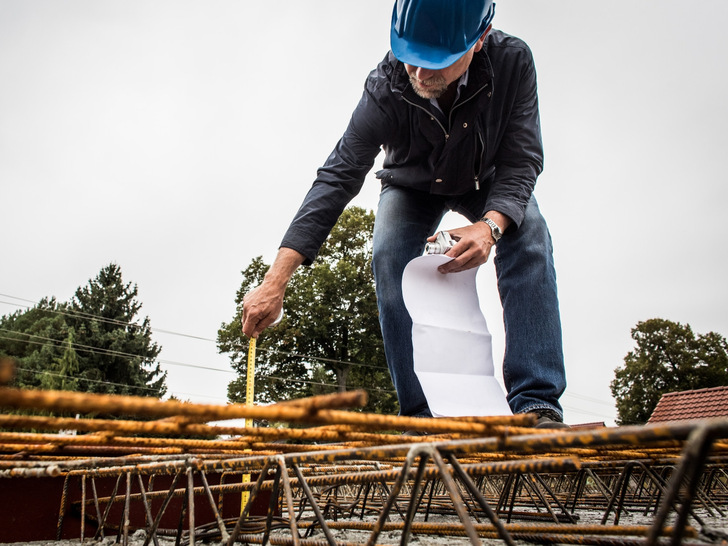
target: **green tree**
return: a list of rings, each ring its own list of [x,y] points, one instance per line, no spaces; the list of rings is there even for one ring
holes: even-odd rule
[[[646,423],[664,393],[728,385],[728,345],[724,337],[714,332],[696,336],[690,326],[662,319],[652,319],[637,323],[630,333],[638,346],[624,357],[625,364],[615,370],[615,377],[610,386],[617,405],[619,425]]]
[[[162,349],[152,339],[149,317],[137,321],[137,315],[143,305],[137,300],[138,290],[136,285],[123,282],[121,268],[116,264],[110,264],[100,270],[99,274],[84,287],[78,288],[69,305],[68,323],[74,330],[79,347],[89,348],[81,360],[79,378],[91,380],[85,388],[89,392],[162,397],[166,391],[166,372],[162,371],[157,358]]]
[[[345,210],[311,267],[299,268],[293,276],[286,291],[284,320],[277,326],[266,330],[258,339],[255,372],[256,403],[266,403],[319,394],[363,388],[368,391],[370,400],[367,410],[388,413],[397,412],[396,399],[386,365],[380,333],[371,262],[371,242],[374,214],[358,207],[352,207]],[[247,341],[242,334],[240,325],[243,296],[262,281],[268,267],[259,256],[243,272],[243,281],[236,298],[237,310],[232,322],[222,325],[218,335],[218,345],[220,352],[229,354],[233,366],[240,376],[228,385],[228,398],[234,402],[245,402],[247,359]]]
[[[30,309],[0,317],[0,354],[14,357],[19,364],[15,385],[25,388],[47,388],[161,397],[166,391],[166,375],[156,360],[162,348],[152,341],[149,318],[136,319],[141,306],[137,299],[137,286],[123,283],[120,266],[111,264],[100,270],[99,274],[84,287],[79,287],[70,302],[60,304],[54,299],[44,299]]]
[[[64,314],[68,304],[59,303],[53,298],[43,298],[34,306],[26,310],[0,317],[0,354],[14,357],[18,365],[17,374],[13,385],[23,388],[41,388],[43,375],[52,371],[53,364],[61,358],[64,350],[63,341],[69,336]]]

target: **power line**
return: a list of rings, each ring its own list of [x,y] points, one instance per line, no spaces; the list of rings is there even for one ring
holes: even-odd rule
[[[336,388],[337,384],[326,383],[300,379],[293,379],[270,375],[266,375],[264,379],[269,379],[280,382],[296,382],[304,384]],[[229,373],[238,375],[235,371],[171,361],[158,360],[159,363],[167,363],[167,364]],[[611,417],[604,414],[576,408],[564,406],[567,410],[609,419]],[[50,341],[55,347],[63,347],[63,342],[42,336],[37,336],[29,334],[19,334],[25,336],[38,338],[46,341]],[[5,336],[0,336],[0,339],[4,339],[12,341],[19,341],[39,345],[45,345],[46,343],[39,341],[15,339]],[[94,383],[101,383],[119,386],[129,386],[127,385],[104,381],[94,380],[83,378],[77,378],[81,380]],[[139,356],[117,351],[109,351],[102,349],[96,349],[99,351],[121,356]],[[384,389],[376,387],[367,386],[367,390],[388,393],[396,393],[391,389]],[[17,369],[40,375],[46,373],[56,376],[61,375],[35,370],[24,368]],[[93,350],[86,349],[87,346],[80,345],[82,351],[93,352]],[[0,328],[0,331],[5,331],[15,334],[19,333],[13,332],[6,329]],[[143,387],[137,387],[155,392],[154,389]],[[195,394],[185,393],[192,396],[200,396]],[[598,402],[600,400],[593,399],[592,400]],[[589,399],[589,397],[583,397],[582,398]]]
[[[576,408],[565,405],[562,405],[563,409],[573,412],[590,415],[607,419],[609,419],[613,416],[606,415],[602,413],[586,410],[580,408]]]
[[[130,326],[139,328],[140,325],[133,323],[104,317],[79,311],[68,312],[56,309],[41,309],[44,311],[74,318],[77,317],[92,319],[104,323],[126,327]],[[150,331],[206,341],[212,342],[216,342],[216,340],[209,338],[167,330],[150,327]],[[25,298],[21,298],[5,294],[0,294],[1,297],[6,297],[38,305],[38,303]],[[22,307],[29,309],[30,306],[20,304],[12,302],[0,301],[0,303]]]
[[[274,381],[287,383],[291,382],[328,387],[337,388],[337,384],[298,379],[293,379],[270,375],[266,375],[264,380],[272,379]],[[73,379],[87,383],[101,384],[122,387],[128,387],[130,385],[103,380],[98,380],[77,376],[72,378]],[[31,369],[18,366],[17,370],[38,375],[49,375],[55,377],[66,378],[67,376],[57,373],[48,371]],[[171,395],[178,395],[182,394],[199,397],[202,396],[217,400],[226,400],[222,398],[176,391]],[[154,393],[158,393],[158,391],[149,387],[137,386],[133,390],[146,390]],[[383,389],[374,387],[367,390],[389,393],[394,393],[394,390]]]
[[[270,379],[275,381],[286,382],[291,382],[328,387],[336,387],[337,385],[327,383],[297,379],[293,380],[276,376],[268,375],[265,380]],[[110,385],[122,387],[128,387],[128,385],[113,382],[89,379],[81,377],[75,378],[88,383],[92,383]],[[564,406],[564,409],[575,412],[605,418],[610,418],[610,416],[585,410]],[[40,375],[50,375],[56,377],[68,377],[55,373],[19,367],[18,370]],[[367,390],[373,390],[392,394],[396,391],[388,389],[370,388]],[[146,390],[156,392],[156,390],[146,387],[136,387],[137,390]],[[203,396],[190,393],[175,392],[178,394],[185,394],[191,396]],[[223,400],[222,398],[216,397],[204,396],[210,398],[217,400]]]
[[[308,380],[298,379],[293,379],[270,375],[266,375],[262,380],[264,381],[270,378],[275,381],[284,382],[292,382],[319,386],[330,387],[337,389],[339,385],[335,384]],[[367,387],[366,390],[371,391],[375,391],[389,393],[395,393],[394,389],[385,389],[374,387]],[[355,388],[359,388],[352,384],[350,387]]]
[[[0,335],[0,339],[11,341],[22,342],[37,345],[47,345],[49,341],[54,347],[62,348],[65,342],[61,340],[30,334],[11,331],[4,328],[0,328],[0,332],[5,332],[30,338],[35,338],[43,341],[38,341],[30,339],[21,339]],[[76,343],[72,343],[72,347],[82,352],[103,354],[109,356],[118,356],[139,358],[139,355],[117,351],[93,347]],[[159,359],[155,362],[172,365],[202,369],[210,371],[218,371],[238,375],[236,371]],[[325,386],[337,388],[337,384],[318,382],[296,379],[289,379],[271,375],[267,375],[264,377],[283,382],[294,381],[306,384]],[[395,391],[374,387],[368,387],[368,390],[393,393]],[[102,383],[106,383],[114,385],[120,385],[115,383],[103,381],[96,381]],[[51,373],[24,369],[35,373]],[[78,378],[88,381],[94,381],[83,378]]]
[[[47,345],[49,341],[55,347],[62,348],[66,342],[62,340],[57,340],[41,336],[8,330],[0,327],[0,332],[4,331],[13,334],[36,338],[44,341],[36,341],[29,339],[19,339],[0,335],[0,339],[11,341],[22,342],[37,345]],[[140,355],[82,345],[74,342],[72,346],[74,350],[78,348],[80,352],[92,353],[96,352],[108,356],[119,356],[126,357],[141,358]],[[156,359],[155,362],[178,366],[202,369],[210,371],[216,371],[235,374],[233,370],[224,369],[185,363],[162,359]]]
[[[307,355],[305,355],[298,353],[288,352],[273,348],[263,348],[257,347],[258,351],[282,355],[302,359],[319,361],[337,364],[343,364],[349,366],[355,366],[373,368],[383,371],[387,369],[387,368],[373,364],[351,362],[337,359]]]
[[[333,358],[321,357],[286,351],[274,348],[267,348],[258,346],[257,351],[272,355],[280,355],[303,360],[326,362],[324,363],[373,368],[383,371],[387,368],[373,364],[352,362]],[[130,323],[81,312],[75,312],[71,313],[53,309],[42,309],[48,312],[67,316],[87,318],[114,325],[127,326],[139,326]],[[156,362],[168,365],[234,374],[238,375],[236,371],[163,359],[157,359]],[[152,332],[161,333],[215,343],[214,339],[162,329],[149,327]],[[138,355],[78,345],[74,343],[73,346],[85,347],[81,350],[102,352],[110,356],[139,357]],[[571,397],[585,401],[610,406],[614,405],[610,402],[567,391],[564,396]],[[25,298],[0,293],[0,297],[5,297],[38,305],[38,302]],[[58,347],[64,342],[40,336],[32,336],[52,342]],[[607,417],[602,414],[569,408],[572,411],[577,411],[601,417]],[[28,308],[30,306],[4,301],[0,302],[5,304]],[[43,343],[26,340],[27,343],[43,345]],[[308,382],[325,386],[336,386],[328,384]],[[0,331],[7,331],[18,335],[18,333],[0,328]],[[396,392],[392,390],[376,389],[385,392]],[[0,336],[0,339],[12,339],[5,337]],[[247,351],[247,346],[240,348]],[[286,380],[281,377],[276,380]]]
[[[4,339],[10,341],[24,342],[39,345],[44,345],[49,342],[55,347],[63,347],[66,340],[58,340],[38,335],[21,332],[17,332],[4,328],[0,328],[0,332],[4,332],[18,336],[25,336],[29,338],[33,338],[44,341],[34,341],[30,339],[22,339],[5,336],[0,336],[0,339]],[[85,345],[75,342],[70,345],[81,352],[92,353],[98,353],[108,356],[118,356],[130,358],[144,358],[140,355]],[[237,372],[231,370],[162,359],[155,359],[156,362],[172,365],[193,368],[236,374]],[[262,352],[270,352],[292,356],[297,358],[329,361],[333,361],[333,359],[314,357],[281,351],[274,349],[258,349]],[[384,367],[376,367],[384,372]],[[349,363],[352,365],[359,365],[354,363]],[[365,365],[371,367],[375,367],[372,365]]]
[[[565,396],[576,398],[581,400],[590,402],[597,403],[609,406],[614,406],[613,402],[609,402],[599,399],[583,395],[567,392],[565,392],[564,395]]]
[[[300,359],[321,361],[333,364],[340,364],[348,366],[355,366],[368,367],[382,370],[386,369],[385,367],[366,363],[358,363],[337,359],[307,355],[262,347],[258,347],[259,351],[282,355]],[[81,316],[103,322],[109,323],[114,325],[129,326],[130,323],[107,318],[96,315],[78,312],[70,313],[53,309],[43,309],[43,311],[54,313],[66,316]],[[215,343],[217,341],[209,338],[149,327],[151,331],[206,341]],[[0,293],[0,296],[12,298],[31,303],[38,304],[32,300],[27,299]],[[21,305],[9,302],[1,302],[21,307]],[[191,365],[186,365],[189,367],[195,367]]]
[[[279,350],[258,347],[258,350],[269,354],[287,356],[293,358],[326,362],[332,364],[341,364],[349,366],[360,366],[373,368],[384,371],[385,367],[364,363],[355,363],[333,358],[319,357]],[[95,320],[99,322],[126,327],[139,325],[78,311],[68,312],[55,309],[43,309],[44,311],[70,317],[81,317]],[[0,339],[12,341],[19,341],[37,345],[44,345],[49,342],[56,347],[62,347],[65,341],[0,328],[0,331],[39,339],[43,342],[26,339],[16,339],[0,335]],[[110,356],[117,356],[139,358],[139,355],[84,345],[74,342],[72,347],[83,352],[98,353]],[[156,362],[177,366],[223,372],[238,375],[235,371],[161,359],[157,359]],[[269,375],[264,376],[273,380],[282,382],[295,381],[306,384],[337,388],[335,384],[295,379],[295,380]],[[163,333],[212,342],[217,340],[162,329],[150,328],[152,332]],[[1,293],[0,296],[38,305],[37,301]],[[394,393],[394,389],[383,389],[375,387],[368,387],[368,390],[390,393]],[[30,306],[4,301],[0,302],[5,304],[28,308]],[[25,369],[34,373],[45,373],[35,371]],[[108,382],[98,381],[101,383],[116,384]]]
[[[271,379],[280,382],[295,382],[305,384],[337,388],[336,384],[297,379],[293,379],[270,375],[266,375],[264,380]],[[30,369],[18,366],[17,370],[39,375],[48,375],[56,377],[68,377],[61,374],[47,371]],[[102,380],[97,380],[81,377],[72,378],[88,383],[92,383],[110,385],[124,387],[129,387],[129,385]],[[382,392],[393,393],[396,391],[389,389],[374,388],[367,389]],[[137,390],[147,390],[153,392],[158,392],[155,388],[141,387],[133,387]],[[205,396],[192,393],[183,393],[177,392],[177,394],[186,394],[190,396]],[[211,397],[207,396],[205,397],[222,400],[220,397]]]
[[[311,385],[336,388],[338,385],[327,383],[307,380],[286,378],[270,375],[266,375],[265,380],[270,379],[281,382],[293,382]],[[122,384],[108,381],[96,380],[80,377],[75,378],[88,383],[92,383],[110,385],[122,387],[128,387],[128,384]],[[56,373],[19,367],[18,370],[40,375],[50,375],[56,377],[68,377]],[[564,406],[564,409],[575,412],[605,418],[611,418],[603,414],[581,409]],[[392,394],[396,392],[391,389],[372,388],[370,387],[366,390],[371,390]],[[135,387],[135,389],[156,392],[156,390],[146,387]],[[175,394],[186,394],[190,396],[203,396],[190,393],[182,393],[178,392]],[[222,398],[208,396],[207,398],[222,400]]]
[[[128,388],[130,385],[101,380],[95,380],[78,376],[70,377],[70,379],[91,383],[124,387]],[[69,376],[64,375],[48,371],[36,370],[20,367],[16,370],[31,373],[37,375],[49,375],[54,377],[69,378]],[[156,393],[158,393],[158,390],[148,387],[138,386],[133,389],[136,390],[144,390]]]

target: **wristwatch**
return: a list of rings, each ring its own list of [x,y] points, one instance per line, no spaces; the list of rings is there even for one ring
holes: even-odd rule
[[[500,240],[503,234],[499,227],[494,221],[489,218],[480,218],[480,221],[484,222],[491,228],[491,232],[492,236],[496,243]]]

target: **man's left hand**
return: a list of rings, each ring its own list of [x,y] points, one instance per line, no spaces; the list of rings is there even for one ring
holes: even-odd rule
[[[447,230],[451,237],[457,242],[445,255],[454,259],[437,268],[442,273],[459,272],[474,268],[486,263],[495,244],[491,229],[485,222],[479,221],[471,225],[455,229]],[[500,228],[503,233],[510,224],[510,219],[502,214],[494,211],[490,211],[484,216],[493,220]],[[436,234],[427,239],[432,243],[436,238]]]

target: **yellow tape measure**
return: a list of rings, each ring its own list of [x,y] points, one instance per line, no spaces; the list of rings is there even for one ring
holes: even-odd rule
[[[256,338],[250,338],[248,348],[246,383],[246,398],[245,402],[248,407],[254,405],[254,392],[255,368]],[[241,515],[248,501],[250,494],[248,490],[241,493]],[[243,483],[249,483],[251,480],[251,475],[248,473],[243,475],[242,480]],[[249,426],[247,417],[244,422],[244,427]],[[254,421],[250,417],[250,427],[254,426]]]
[[[247,364],[246,391],[246,405],[250,406],[254,405],[254,393],[255,371],[256,338],[250,338],[248,349]]]

